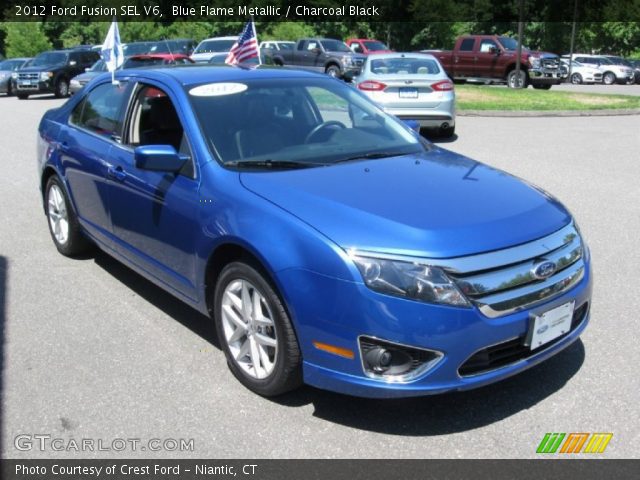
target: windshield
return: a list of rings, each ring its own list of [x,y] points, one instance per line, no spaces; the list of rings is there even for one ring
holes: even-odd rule
[[[612,63],[619,65],[631,66],[630,62],[626,60],[621,57],[609,56],[611,57],[605,57],[612,61]]]
[[[388,50],[388,48],[384,43],[377,41],[364,41],[363,43],[367,49],[367,50],[372,51]]]
[[[198,47],[194,53],[209,53],[228,52],[231,48],[235,42],[235,40],[210,40],[204,42]]]
[[[414,57],[399,57],[397,58],[387,58],[372,60],[370,68],[372,73],[380,75],[394,74],[407,75],[414,75],[437,74],[441,72],[437,62],[433,59]]]
[[[61,64],[66,62],[68,54],[59,52],[46,52],[42,53],[35,58],[31,66],[41,66]]]
[[[18,69],[24,62],[24,60],[6,60],[1,62],[0,63],[0,71],[13,71]]]
[[[351,49],[342,41],[329,39],[330,40],[321,40],[320,44],[321,43],[325,51],[340,52],[346,52],[353,53]]]
[[[123,53],[125,57],[135,55],[144,54],[149,52],[153,44],[146,42],[141,42],[139,43],[133,43],[127,44],[123,46]]]
[[[498,40],[505,50],[510,51],[516,51],[517,49],[517,42],[515,39],[508,37],[499,37]],[[525,50],[529,50],[527,46],[522,45],[522,49]]]
[[[104,61],[104,60],[101,59],[94,63],[89,70],[89,71],[96,72],[100,72],[107,71],[107,67]]]
[[[609,65],[613,65],[613,62],[607,58],[606,57],[603,57],[599,58],[601,64]]]
[[[320,78],[257,80],[234,83],[215,83],[185,87],[206,141],[215,156],[224,163],[232,163],[241,166],[243,162],[287,163],[303,166],[324,165],[371,156],[395,156],[424,151],[424,144],[396,118],[388,115],[355,89],[342,83]]]
[[[126,69],[144,67],[157,65],[161,65],[165,64],[165,59],[161,58],[149,57],[151,58],[130,58],[125,61],[122,68]]]

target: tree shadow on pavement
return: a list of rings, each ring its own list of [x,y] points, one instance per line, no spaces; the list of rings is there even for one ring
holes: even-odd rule
[[[532,407],[560,390],[579,370],[584,361],[585,351],[583,343],[579,339],[566,349],[539,365],[506,380],[474,390],[431,396],[403,399],[368,399],[356,398],[307,387],[283,397],[272,399],[282,405],[294,407],[311,404],[315,407],[314,416],[345,426],[380,433],[409,436],[427,436],[442,435],[476,429],[499,421]]]

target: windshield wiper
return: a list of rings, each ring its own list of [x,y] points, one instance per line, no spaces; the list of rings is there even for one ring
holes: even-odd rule
[[[241,160],[223,162],[225,166],[244,168],[272,168],[277,169],[281,168],[285,169],[306,168],[321,166],[327,166],[323,163],[315,163],[294,161],[276,160],[266,159],[268,160],[249,160],[245,161]]]
[[[351,161],[361,160],[378,159],[393,157],[398,156],[405,156],[411,153],[402,152],[384,151],[382,152],[372,152],[356,155],[342,159],[337,160],[332,163],[341,163]]]

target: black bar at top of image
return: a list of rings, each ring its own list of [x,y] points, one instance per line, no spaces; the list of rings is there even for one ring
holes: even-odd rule
[[[0,21],[111,21],[114,17],[119,21],[153,21],[157,22],[190,21],[244,21],[250,12],[257,21],[352,22],[362,21],[375,22],[455,22],[462,21],[485,22],[513,22],[518,20],[519,0],[292,0],[92,0],[8,0],[0,10]],[[600,22],[611,21],[640,22],[640,0],[567,0],[563,1],[547,0],[524,0],[524,17],[529,22],[560,22],[565,21]],[[574,6],[577,1],[577,16],[574,18]],[[178,12],[173,7],[181,7]]]
[[[558,460],[210,460],[48,460],[0,460],[0,477],[6,480],[29,480],[40,479],[77,480],[93,479],[126,480],[140,479],[149,480],[199,480],[207,478],[222,480],[230,479],[265,480],[325,480],[390,480],[395,479],[414,480],[479,480],[483,479],[500,480],[535,480],[556,478],[566,480],[578,479],[583,480],[613,478],[622,480],[635,477],[640,469],[640,460],[588,460],[582,459]]]

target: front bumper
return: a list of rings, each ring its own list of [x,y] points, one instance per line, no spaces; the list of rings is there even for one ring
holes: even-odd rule
[[[39,80],[30,80],[28,84],[24,81],[19,79],[16,82],[16,91],[20,93],[38,94],[41,93],[54,93],[54,87],[53,83],[51,79],[45,81]]]
[[[557,69],[533,69],[533,68],[529,70],[529,79],[532,84],[538,84],[557,85],[562,82],[562,72]]]
[[[5,77],[7,78],[0,79],[0,93],[6,93],[9,91],[11,82],[11,77]]]
[[[285,298],[295,322],[304,359],[303,368],[305,382],[316,387],[357,396],[381,398],[419,396],[475,388],[507,378],[550,358],[576,340],[588,324],[591,298],[591,276],[589,259],[585,257],[585,274],[581,281],[565,293],[533,308],[497,318],[487,318],[476,308],[459,308],[426,304],[375,293],[361,283],[335,279],[304,270],[288,270],[280,273],[279,278]],[[574,300],[576,311],[584,305],[582,317],[578,319],[570,332],[533,352],[506,365],[469,375],[461,375],[458,370],[475,353],[497,344],[526,338],[532,313],[538,314]],[[444,354],[433,368],[409,381],[392,383],[365,375],[361,361],[358,338],[363,335],[403,345],[437,351]],[[315,341],[354,351],[352,359],[331,354],[313,347]]]

